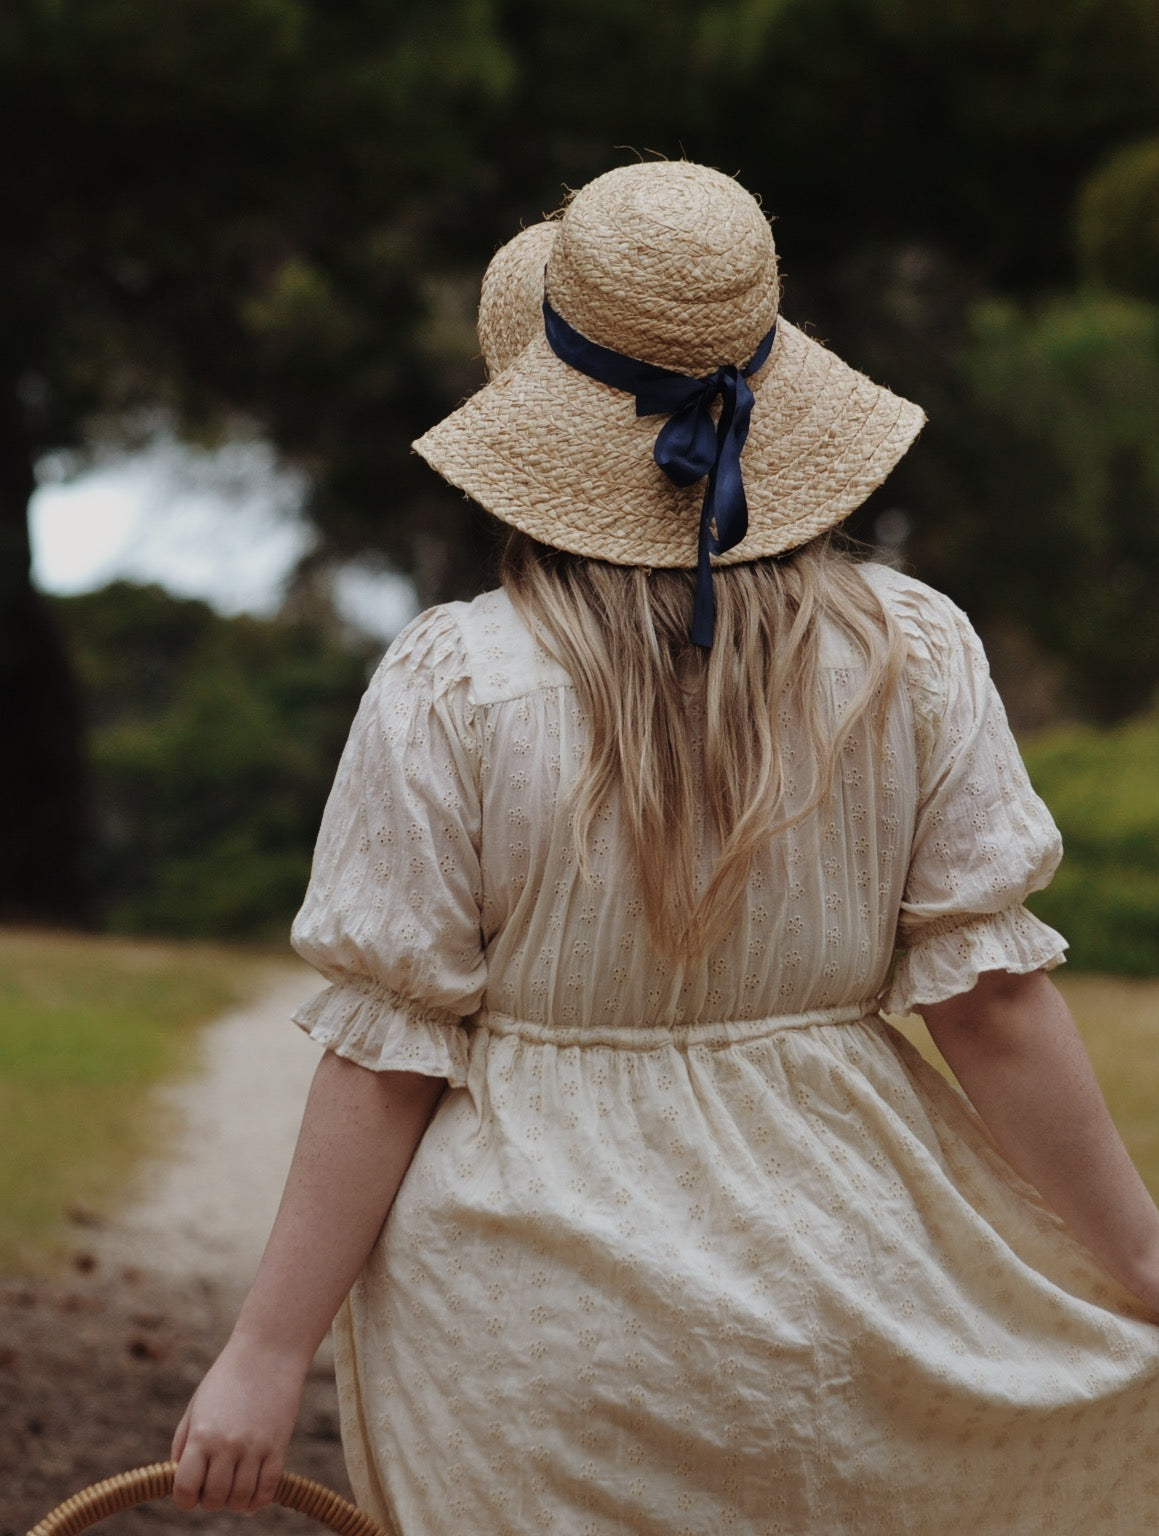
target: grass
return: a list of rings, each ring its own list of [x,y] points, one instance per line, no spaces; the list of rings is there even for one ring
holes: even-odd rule
[[[256,994],[270,973],[276,957],[229,947],[0,930],[0,1268],[28,1267],[51,1255],[64,1219],[73,1211],[107,1209],[134,1163],[158,1132],[148,1112],[148,1086],[190,1068],[196,1061],[197,1025]],[[1159,1191],[1159,981],[1080,974],[1055,973],[1079,1024],[1120,1130],[1154,1195]],[[941,1060],[919,1020],[901,1026],[931,1059]]]
[[[1156,766],[1159,762],[1159,712],[1154,711],[1105,730],[1079,725],[1062,725],[1025,743],[1026,763],[1036,788],[1046,801],[1061,830],[1067,854],[1051,886],[1028,899],[1030,908],[1071,940],[1070,963],[1085,970],[1144,977],[1159,976],[1159,801],[1155,794]]]
[[[1159,1198],[1159,981],[1078,973],[1068,975],[1063,969],[1053,975],[1075,1018],[1118,1127],[1154,1198]],[[924,1055],[951,1076],[920,1020],[915,1018],[895,1021]]]
[[[25,1268],[51,1256],[68,1214],[107,1209],[124,1177],[159,1129],[149,1114],[148,1086],[191,1067],[196,1059],[197,1025],[255,994],[270,972],[271,957],[221,946],[181,944],[0,929],[0,1268]]]

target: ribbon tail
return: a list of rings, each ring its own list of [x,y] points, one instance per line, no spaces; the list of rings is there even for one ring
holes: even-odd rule
[[[723,391],[721,416],[717,427],[716,457],[707,492],[708,520],[715,537],[711,552],[722,553],[740,543],[747,533],[748,513],[741,461],[741,457],[747,436],[752,404],[751,392],[743,379],[734,376]]]
[[[706,650],[711,649],[714,639],[716,610],[711,557],[713,538],[711,533],[709,504],[711,489],[705,495],[701,517],[699,534],[697,575],[692,622],[690,628],[690,638],[695,645]]]

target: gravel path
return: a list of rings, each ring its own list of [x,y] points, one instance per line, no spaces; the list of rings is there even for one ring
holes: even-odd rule
[[[314,972],[303,965],[287,970],[257,1001],[224,1016],[203,1031],[203,1067],[198,1074],[156,1090],[163,1119],[173,1132],[156,1156],[140,1167],[129,1201],[99,1237],[95,1247],[106,1264],[141,1266],[184,1281],[207,1281],[228,1291],[245,1289],[260,1258],[277,1206],[319,1049],[289,1021],[293,1010],[322,985]]]

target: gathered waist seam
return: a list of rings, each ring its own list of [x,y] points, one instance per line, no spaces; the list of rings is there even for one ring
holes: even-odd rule
[[[521,1019],[483,1009],[472,1021],[477,1030],[499,1036],[514,1036],[529,1043],[568,1048],[599,1048],[640,1052],[665,1050],[718,1049],[784,1032],[821,1026],[851,1024],[877,1015],[880,1007],[875,999],[842,1006],[750,1020],[711,1021],[682,1024],[643,1026],[562,1026]]]

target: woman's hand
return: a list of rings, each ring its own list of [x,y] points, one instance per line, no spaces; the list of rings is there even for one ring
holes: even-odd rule
[[[300,1406],[308,1361],[280,1356],[272,1350],[256,1348],[234,1335],[193,1395],[174,1437],[171,1458],[178,1463],[173,1499],[182,1509],[202,1508],[253,1512],[271,1502],[284,1468],[286,1453]]]

